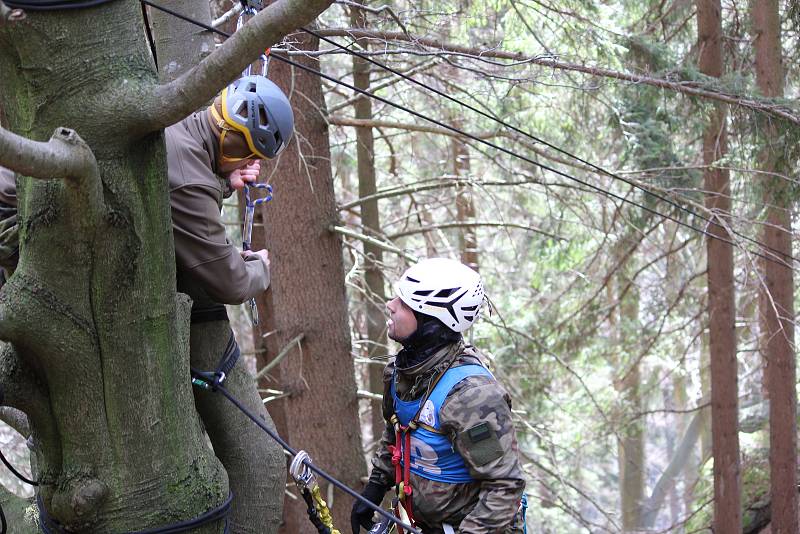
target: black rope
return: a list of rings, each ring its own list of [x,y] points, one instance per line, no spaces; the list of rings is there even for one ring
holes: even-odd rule
[[[298,451],[291,447],[288,443],[243,405],[220,384],[215,384],[207,378],[209,373],[199,373],[192,369],[193,384],[206,390],[220,393],[258,426],[284,449],[293,456],[297,455]],[[303,461],[304,465],[345,493],[367,505],[371,509],[413,534],[421,534],[418,530],[408,525],[365,498],[311,462]]]
[[[356,87],[337,78],[325,74],[320,71],[293,61],[274,52],[271,56],[278,60],[320,77],[334,83],[398,109],[477,142],[488,146],[540,168],[570,180],[609,198],[615,199],[672,222],[703,235],[711,239],[715,239],[738,248],[740,246],[735,241],[719,236],[681,220],[670,214],[664,214],[654,209],[607,190],[506,148],[415,111],[370,92]],[[181,14],[147,0],[140,0],[141,2],[222,36],[230,38],[231,34],[185,16]],[[773,262],[793,270],[798,270],[782,259],[769,256],[757,251],[745,249],[754,255],[767,261]],[[775,254],[794,260],[796,258],[775,250]],[[774,250],[760,242],[754,241],[764,250]]]
[[[8,461],[4,455],[0,451],[0,459],[5,466],[19,479],[23,482],[30,485],[34,486],[38,486],[40,484],[37,482],[29,479],[23,475]]]
[[[183,521],[160,527],[139,531],[135,531],[125,534],[171,534],[193,530],[204,525],[219,521],[224,519],[225,523],[224,534],[229,533],[229,526],[228,515],[231,508],[233,497],[232,493],[229,493],[227,498],[221,504],[202,514],[192,519]],[[38,493],[36,499],[39,511],[40,527],[41,531],[45,534],[70,534],[57,521],[48,515],[42,501],[41,497]]]
[[[10,7],[19,9],[37,11],[45,11],[74,9],[92,7],[112,2],[113,0],[4,0],[5,4]]]
[[[143,20],[145,28],[146,35],[156,68],[158,71],[158,61],[155,43],[150,24],[149,14],[148,16],[147,8],[144,4],[140,4],[142,11]]]
[[[509,123],[494,115],[488,113],[429,85],[359,52],[342,45],[333,40],[307,28],[301,28],[301,30],[342,50],[351,55],[358,57],[419,86],[497,123],[536,142],[544,145],[566,156],[590,167],[599,173],[625,183],[688,214],[698,218],[709,224],[716,224],[712,218],[701,214],[670,198],[660,194],[645,186],[610,171],[516,126]],[[799,261],[796,257],[773,248],[753,238],[732,230],[733,234],[777,255],[786,257],[794,261]]]

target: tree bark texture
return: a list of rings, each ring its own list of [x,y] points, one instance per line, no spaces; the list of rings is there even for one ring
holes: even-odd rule
[[[631,532],[641,527],[642,509],[645,498],[645,431],[644,418],[637,417],[619,431],[618,456],[622,520],[623,532]],[[625,405],[625,413],[638,414],[642,410],[640,362],[633,359],[637,357],[636,343],[631,344],[627,341],[632,338],[631,333],[638,330],[639,295],[636,286],[632,286],[626,295],[618,294],[619,320],[616,331],[621,358],[620,367],[625,374],[617,388]],[[620,273],[617,284],[618,289],[633,283],[626,275]],[[625,273],[625,266],[621,266],[621,273]],[[626,359],[624,355],[633,355]]]
[[[307,450],[316,463],[351,487],[358,487],[366,473],[361,444],[354,366],[351,352],[341,239],[327,228],[337,220],[327,129],[322,112],[324,105],[320,78],[272,59],[269,75],[287,94],[295,107],[295,135],[287,149],[267,172],[275,189],[274,200],[261,209],[265,224],[265,241],[271,257],[271,288],[261,305],[264,321],[256,338],[266,345],[267,359],[258,363],[262,367],[301,332],[303,337],[280,363],[273,374],[276,381],[266,384],[290,395],[267,405],[280,432],[294,447]],[[303,501],[291,500],[285,506],[283,532],[290,534],[316,531],[308,519]],[[336,490],[332,508],[334,524],[341,530],[348,524],[352,499]],[[298,45],[302,48],[316,50],[318,42],[303,34]],[[314,69],[320,68],[317,59],[305,58],[299,60]],[[328,483],[319,479],[323,496],[327,496]]]
[[[767,215],[760,240],[769,248],[765,253],[775,261],[763,261],[763,283],[759,300],[763,336],[761,346],[766,361],[765,368],[767,390],[770,401],[770,467],[771,527],[774,534],[789,534],[798,532],[797,459],[797,424],[796,365],[794,349],[794,321],[791,212],[793,205],[789,182],[765,173],[763,181],[763,199]],[[783,73],[778,2],[774,0],[755,0],[751,8],[754,36],[756,81],[764,97],[783,97]],[[764,145],[760,155],[760,169],[766,173],[777,173],[786,168],[779,124],[771,120],[761,122],[761,138]]]
[[[25,171],[18,181],[20,252],[19,267],[0,292],[0,339],[11,343],[0,354],[0,377],[6,392],[5,402],[27,413],[34,441],[35,477],[41,481],[40,495],[48,514],[73,531],[104,533],[135,531],[193,518],[221,503],[228,495],[227,475],[206,443],[193,403],[188,356],[188,300],[175,294],[175,265],[167,190],[165,146],[157,125],[180,119],[178,104],[168,96],[214,94],[221,80],[211,78],[216,64],[228,54],[247,60],[234,44],[190,79],[204,86],[177,84],[160,92],[138,2],[113,2],[92,9],[28,13],[25,19],[0,28],[0,98],[9,129],[33,142],[0,129],[0,164]],[[283,0],[276,12],[288,32],[320,11],[330,2],[298,2]],[[39,158],[41,165],[8,159],[10,154],[23,153],[40,145],[56,158]],[[194,532],[220,532],[223,526],[218,521]],[[258,36],[251,35],[237,41],[258,49]],[[165,97],[154,103],[146,100],[147,94]],[[36,528],[13,523],[21,531]],[[147,114],[162,107],[169,112]],[[297,12],[307,19],[291,19]]]
[[[386,298],[383,271],[383,249],[369,243],[364,243],[364,269],[365,295],[364,299],[368,346],[367,358],[387,354],[386,316],[384,309]],[[374,148],[374,133],[372,127],[356,128],[358,184],[359,197],[364,198],[377,193]],[[361,222],[364,234],[376,237],[382,236],[377,198],[363,202],[360,207]],[[353,86],[367,91],[370,87],[370,62],[353,55]],[[369,400],[371,416],[370,416],[373,440],[377,440],[382,434],[385,426],[380,403]],[[367,365],[369,389],[372,393],[383,394],[383,368],[377,365]],[[368,98],[360,98],[354,102],[355,118],[367,120],[372,120],[372,100]],[[351,23],[353,27],[365,27],[367,23],[366,12],[353,6],[351,10]],[[356,43],[363,49],[367,49],[367,39]]]
[[[170,82],[194,67],[214,50],[215,45],[213,35],[202,28],[162,11],[147,7],[155,45],[160,82]],[[159,4],[190,18],[211,25],[211,7],[208,2],[192,0],[160,0]]]
[[[19,266],[0,293],[0,335],[16,349],[5,353],[0,367],[7,389],[6,402],[25,411],[31,420],[42,500],[50,516],[79,531],[106,532],[134,531],[196,517],[224,500],[228,492],[226,475],[205,443],[193,406],[188,357],[188,301],[175,298],[175,269],[166,183],[164,142],[160,133],[136,140],[120,132],[122,125],[89,104],[107,98],[107,89],[122,81],[144,85],[156,83],[137,2],[112,2],[87,17],[84,11],[29,13],[26,19],[0,32],[0,66],[3,104],[12,131],[42,141],[63,124],[74,128],[93,150],[100,174],[88,177],[102,193],[97,210],[87,216],[85,200],[69,181],[20,179],[18,185],[21,248]],[[197,532],[220,532],[219,522]]]
[[[715,224],[709,225],[708,231],[716,238],[707,238],[709,338],[711,378],[712,428],[712,448],[714,460],[714,532],[741,532],[740,466],[738,428],[738,383],[736,349],[734,283],[732,245],[722,240],[731,240],[729,229],[731,204],[728,172],[711,166],[727,153],[726,108],[719,106],[713,106],[703,138],[703,161],[708,167],[704,172],[706,197],[705,204],[715,217]],[[720,77],[723,71],[721,9],[719,0],[699,0],[697,4],[699,60],[699,69],[706,75]]]

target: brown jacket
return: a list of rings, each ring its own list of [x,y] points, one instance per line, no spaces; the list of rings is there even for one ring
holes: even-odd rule
[[[210,301],[228,304],[239,304],[267,289],[270,280],[269,272],[257,255],[244,260],[236,248],[226,239],[221,217],[222,199],[231,194],[228,181],[216,175],[216,149],[218,142],[210,127],[204,109],[165,129],[170,198],[179,290],[190,295],[197,304],[205,305]],[[12,270],[16,265],[18,246],[16,219],[16,191],[14,173],[0,166],[0,266]]]
[[[220,212],[223,198],[231,194],[227,180],[215,174],[217,166],[216,157],[218,141],[210,127],[204,109],[165,129],[167,150],[169,185],[173,231],[180,290],[188,292],[193,299],[198,300],[197,287],[201,287],[213,301],[229,304],[239,304],[267,289],[269,283],[269,272],[259,258],[254,256],[244,260],[237,249],[226,239]]]

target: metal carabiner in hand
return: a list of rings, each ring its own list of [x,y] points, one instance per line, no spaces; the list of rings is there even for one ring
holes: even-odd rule
[[[245,213],[242,234],[243,238],[242,243],[242,249],[247,251],[251,250],[252,236],[252,230],[254,221],[255,207],[272,200],[272,196],[273,190],[271,185],[254,183],[249,185],[244,185]],[[257,325],[259,321],[258,311],[255,299],[254,297],[249,300],[253,325]],[[252,200],[250,194],[250,187],[257,189],[267,190],[267,196]]]

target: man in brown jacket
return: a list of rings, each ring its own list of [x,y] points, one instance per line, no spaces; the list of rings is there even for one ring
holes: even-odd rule
[[[285,147],[292,134],[293,118],[289,101],[275,84],[260,76],[247,76],[226,88],[210,107],[194,114],[165,130],[171,210],[177,269],[177,289],[193,299],[190,343],[191,365],[199,370],[214,371],[222,360],[238,357],[238,349],[223,304],[239,304],[264,292],[270,283],[269,260],[266,250],[240,251],[226,239],[221,213],[223,199],[257,180],[260,168],[259,160],[273,158]],[[231,525],[232,533],[277,533],[283,502],[283,487],[285,483],[285,462],[282,449],[230,403],[210,392],[195,390],[195,402],[216,454],[228,472],[230,487],[234,495]],[[239,364],[226,373],[223,385],[246,406],[272,426],[251,375]]]
[[[210,107],[195,113],[165,130],[168,176],[177,272],[177,290],[192,297],[190,355],[192,368],[213,372],[224,359],[235,360],[239,351],[230,326],[224,304],[238,304],[258,295],[269,286],[270,276],[267,250],[240,251],[226,239],[221,213],[222,200],[257,179],[261,160],[277,156],[292,136],[293,120],[289,101],[276,85],[259,75],[241,78],[222,92]],[[228,473],[230,488],[234,496],[230,521],[231,533],[277,533],[282,510],[285,479],[285,462],[282,449],[234,406],[212,393],[195,389],[195,403],[215,452]],[[15,176],[9,171],[0,167],[0,266],[10,275],[16,266],[18,248]],[[248,408],[271,426],[272,422],[262,403],[252,376],[240,364],[227,371],[223,385]]]
[[[465,344],[462,333],[476,321],[484,298],[482,281],[478,273],[455,260],[434,258],[421,261],[407,270],[395,286],[397,297],[386,304],[389,313],[388,336],[404,347],[387,366],[384,375],[383,414],[387,424],[378,449],[372,461],[373,469],[362,496],[379,505],[387,491],[401,482],[407,495],[402,502],[423,534],[522,534],[523,526],[519,510],[525,483],[519,457],[509,395],[486,368],[482,355],[473,347]],[[373,510],[357,500],[352,507],[351,524],[353,534],[372,527]]]

